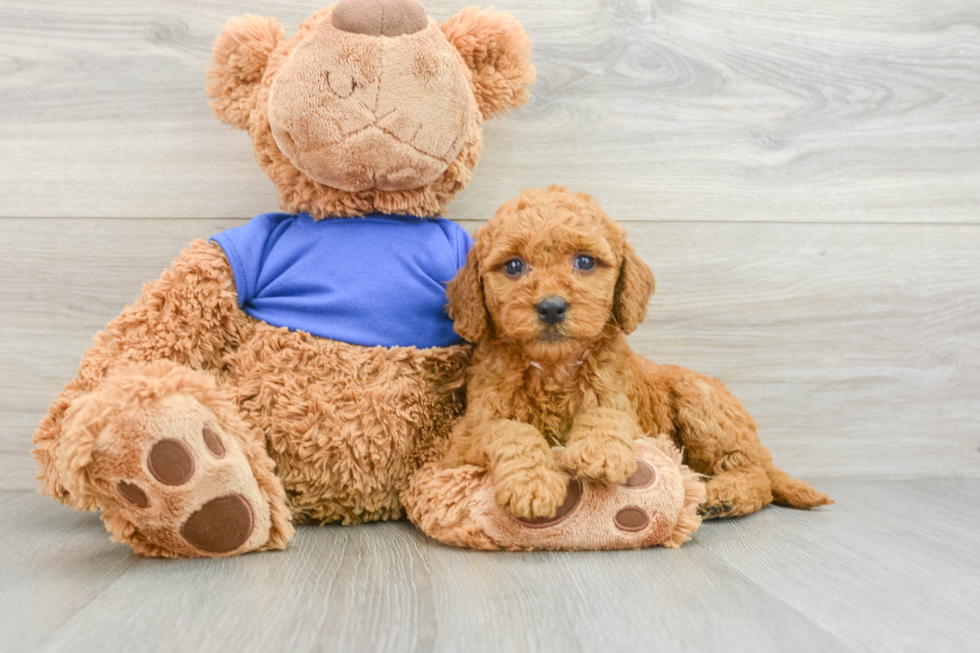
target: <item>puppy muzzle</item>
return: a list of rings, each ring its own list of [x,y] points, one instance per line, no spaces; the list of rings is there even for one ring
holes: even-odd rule
[[[548,325],[554,325],[559,324],[565,320],[567,316],[569,307],[567,300],[559,296],[552,295],[544,298],[535,305],[535,309],[537,313],[539,321]]]

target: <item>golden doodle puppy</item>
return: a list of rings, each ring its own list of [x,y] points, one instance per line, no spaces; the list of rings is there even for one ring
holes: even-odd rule
[[[749,515],[772,502],[797,508],[809,508],[832,502],[828,497],[777,469],[758,437],[754,421],[739,401],[718,381],[679,367],[655,365],[631,351],[625,338],[643,321],[654,286],[654,275],[626,240],[626,232],[587,195],[553,186],[545,190],[529,190],[504,204],[479,232],[464,268],[448,286],[449,310],[459,334],[477,344],[467,378],[467,412],[452,434],[449,455],[453,462],[481,465],[490,471],[498,504],[515,517],[532,518],[552,516],[564,500],[569,474],[610,483],[624,483],[637,468],[633,440],[645,434],[667,433],[684,450],[684,463],[707,477],[707,498],[701,509],[707,518]],[[567,471],[557,465],[550,446],[565,445]]]

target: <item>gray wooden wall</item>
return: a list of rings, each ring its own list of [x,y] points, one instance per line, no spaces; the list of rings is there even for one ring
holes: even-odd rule
[[[446,214],[473,229],[503,201],[527,186],[561,183],[592,193],[612,215],[625,223],[659,280],[649,319],[631,339],[637,350],[658,362],[678,363],[719,377],[748,404],[779,464],[802,477],[980,477],[980,3],[969,0],[502,0],[493,3],[521,19],[534,42],[539,79],[528,108],[487,125],[485,153],[473,181]],[[27,454],[33,429],[52,398],[73,375],[89,339],[187,244],[277,207],[271,184],[253,161],[248,137],[218,123],[208,109],[202,81],[212,41],[228,18],[245,13],[276,15],[289,33],[321,4],[282,0],[210,1],[0,0],[0,489],[33,488],[33,465]],[[441,21],[465,5],[450,0],[427,0],[428,12]]]

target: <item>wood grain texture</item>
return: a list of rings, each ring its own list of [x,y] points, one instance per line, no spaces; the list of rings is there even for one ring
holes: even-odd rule
[[[759,423],[763,440],[786,471],[805,477],[980,477],[980,226],[648,223],[628,223],[632,240],[659,280],[647,320],[630,340],[636,350],[656,362],[677,364],[721,378],[746,404]],[[156,278],[186,243],[241,223],[228,220],[5,220],[0,220],[0,302],[6,314],[0,325],[0,465],[0,488],[33,488],[34,465],[27,455],[35,425],[57,393],[74,374],[91,337],[138,295],[142,283]]]
[[[971,651],[980,634],[974,608],[980,598],[980,577],[975,562],[975,544],[980,534],[980,480],[905,481],[838,480],[825,483],[839,503],[807,513],[772,507],[745,519],[705,524],[682,549],[592,553],[493,554],[452,549],[430,541],[405,522],[352,527],[301,528],[287,551],[216,561],[137,560],[123,545],[113,545],[95,515],[75,513],[33,493],[0,493],[0,648],[5,651],[266,651],[515,651],[815,651]]]
[[[479,219],[524,186],[562,183],[594,192],[609,210],[638,220],[938,222],[980,222],[980,5],[966,0],[828,0],[824,2],[703,0],[507,0],[493,4],[522,20],[534,42],[539,79],[528,108],[487,125],[485,154],[472,184],[449,209],[450,218]],[[217,123],[207,106],[202,83],[211,43],[227,19],[247,12],[277,16],[289,32],[319,5],[268,0],[243,2],[73,0],[1,0],[0,19],[0,217],[244,217],[276,208],[274,189],[253,161],[248,137]],[[447,0],[426,0],[430,15],[444,20],[467,3]]]

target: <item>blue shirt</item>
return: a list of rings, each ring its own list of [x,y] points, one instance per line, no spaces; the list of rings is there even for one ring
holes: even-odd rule
[[[377,214],[356,218],[334,218],[314,221],[309,215],[261,214],[243,226],[230,229],[211,238],[223,248],[233,270],[239,304],[246,313],[271,325],[309,332],[314,335],[363,346],[411,346],[422,348],[447,346],[461,342],[445,310],[445,287],[463,265],[473,240],[463,228],[448,220]]]

